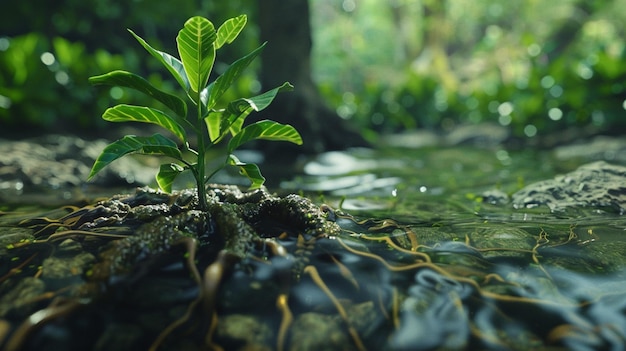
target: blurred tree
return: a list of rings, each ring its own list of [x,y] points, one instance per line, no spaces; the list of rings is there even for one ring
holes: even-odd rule
[[[260,72],[261,86],[266,90],[279,85],[288,80],[295,86],[295,91],[287,94],[281,94],[276,100],[263,114],[275,120],[291,124],[302,134],[305,151],[318,152],[330,149],[338,149],[365,144],[364,139],[348,126],[347,122],[338,116],[336,112],[327,107],[311,77],[311,54],[312,42],[308,0],[265,0],[259,6],[259,16],[260,36],[262,41],[268,41],[268,45],[262,55],[262,68]],[[281,152],[285,147],[280,145]]]
[[[601,10],[603,6],[601,2],[593,2],[584,0],[580,0],[571,4],[573,16],[563,21],[560,26],[555,28],[552,35],[547,41],[551,46],[546,53],[548,61],[554,61],[568,49],[578,38],[582,29],[587,21],[588,21],[595,11]]]

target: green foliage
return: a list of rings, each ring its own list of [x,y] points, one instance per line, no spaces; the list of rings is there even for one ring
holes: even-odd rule
[[[534,1],[521,2],[405,1],[388,2],[362,0],[353,8],[347,8],[340,2],[311,2],[312,23],[314,42],[312,61],[315,81],[319,84],[323,95],[342,117],[348,118],[362,129],[370,128],[378,132],[394,132],[414,128],[448,129],[460,124],[489,122],[506,126],[518,137],[555,133],[565,128],[593,127],[600,131],[615,133],[626,128],[626,121],[623,117],[626,106],[626,53],[623,2],[598,2],[561,0],[548,2]]]
[[[0,121],[7,136],[9,131],[22,130],[34,131],[40,129],[57,132],[75,131],[82,128],[102,127],[104,123],[96,125],[90,115],[96,109],[106,108],[106,100],[110,99],[109,91],[93,92],[89,87],[87,80],[93,70],[110,70],[118,68],[123,64],[124,58],[120,55],[114,55],[102,50],[98,50],[91,54],[87,53],[83,44],[71,42],[63,38],[57,37],[49,39],[39,33],[30,33],[25,35],[9,38],[0,38]],[[124,102],[126,98],[122,97],[119,101]]]
[[[95,116],[112,104],[127,103],[156,107],[149,97],[130,89],[109,86],[93,89],[88,82],[88,77],[104,72],[121,69],[140,74],[153,85],[168,91],[175,91],[176,81],[170,79],[164,80],[157,72],[163,67],[157,60],[144,60],[136,49],[137,40],[128,34],[126,27],[141,30],[143,38],[163,51],[175,53],[175,40],[163,40],[170,33],[176,33],[187,19],[197,13],[208,14],[217,24],[235,16],[245,7],[249,16],[254,16],[255,4],[249,0],[218,2],[213,1],[195,2],[149,2],[143,1],[113,2],[106,0],[83,1],[79,0],[61,0],[50,2],[41,2],[36,7],[18,2],[7,3],[0,15],[3,30],[0,35],[0,133],[2,137],[14,138],[43,133],[64,133],[79,134],[89,138],[100,137],[114,137],[119,134],[111,124]],[[247,23],[246,35],[238,37],[236,45],[224,45],[214,67],[213,74],[220,75],[228,64],[259,45],[256,23]],[[258,94],[260,86],[256,72],[258,65],[254,64],[224,95],[224,99],[234,99],[251,93]]]
[[[247,17],[242,15],[227,20],[217,30],[209,20],[198,16],[190,18],[179,32],[176,40],[180,59],[169,54],[155,49],[135,33],[130,32],[144,48],[166,68],[187,95],[188,103],[173,94],[159,90],[146,80],[135,74],[119,70],[89,78],[92,84],[108,84],[134,89],[158,101],[170,110],[173,114],[149,107],[121,104],[108,109],[102,114],[103,119],[112,122],[139,122],[155,124],[168,131],[178,139],[179,143],[159,134],[148,137],[126,136],[107,146],[96,160],[89,175],[90,179],[110,163],[130,153],[160,155],[174,159],[177,163],[162,164],[156,177],[159,187],[166,191],[171,191],[172,183],[179,174],[185,171],[191,171],[197,183],[201,206],[206,209],[207,203],[204,186],[217,171],[229,165],[239,168],[240,172],[251,181],[251,188],[259,188],[265,181],[257,165],[240,161],[232,152],[247,142],[259,139],[291,142],[297,144],[303,143],[300,135],[292,126],[266,120],[243,126],[245,118],[253,111],[260,111],[269,105],[280,91],[290,90],[294,87],[288,83],[257,96],[238,99],[225,104],[225,108],[218,107],[224,94],[263,49],[264,44],[230,65],[214,82],[208,82],[215,61],[216,51],[226,44],[232,44],[246,24]],[[209,175],[205,175],[205,157],[207,150],[229,136],[224,162]],[[186,130],[192,130],[197,139],[197,150],[191,148]],[[187,116],[188,105],[194,107],[194,115]]]
[[[492,1],[474,2],[452,1],[392,1],[362,0],[349,6],[348,2],[310,1],[313,39],[312,66],[314,79],[327,101],[342,116],[369,135],[422,127],[444,129],[460,124],[489,122],[506,125],[519,136],[525,136],[525,128],[531,126],[548,133],[571,127],[595,127],[615,132],[626,127],[626,121],[623,117],[626,95],[626,55],[623,1]],[[39,3],[36,9],[20,1],[8,2],[0,17],[4,30],[0,35],[0,122],[4,137],[16,137],[15,131],[76,133],[109,136],[116,132],[107,122],[92,117],[111,104],[130,103],[158,108],[150,97],[120,88],[90,89],[86,82],[90,75],[122,69],[139,74],[151,84],[167,91],[174,91],[180,82],[153,74],[164,65],[160,60],[143,60],[135,53],[136,38],[125,34],[125,28],[139,28],[146,41],[166,52],[175,52],[175,40],[160,41],[195,13],[209,14],[218,24],[234,16],[244,7],[253,19],[260,4],[248,0],[188,2],[128,2],[62,0]],[[252,23],[247,23],[246,35],[237,38],[237,45],[231,45],[218,33],[214,46],[220,50],[213,66],[213,75],[223,74],[229,63],[258,47],[261,30]],[[255,61],[224,94],[221,100],[233,100],[247,94],[259,94]],[[436,46],[443,46],[447,63],[434,54]],[[501,106],[513,106],[512,113],[502,116],[497,108]],[[444,85],[444,75],[452,76],[458,84]],[[223,33],[227,34],[238,27],[235,21]],[[561,31],[569,23],[575,24],[573,30]]]

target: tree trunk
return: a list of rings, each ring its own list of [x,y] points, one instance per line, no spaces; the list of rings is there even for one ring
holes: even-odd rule
[[[310,59],[312,44],[308,0],[265,0],[259,3],[259,22],[261,42],[269,41],[261,56],[262,66],[260,78],[263,91],[269,90],[289,80],[296,88],[293,92],[279,94],[273,104],[260,114],[261,118],[268,118],[294,126],[301,133],[304,142],[303,146],[292,150],[296,152],[320,152],[332,149],[344,149],[351,146],[365,145],[365,142],[361,135],[351,129],[346,122],[325,104],[311,77],[311,64]],[[281,144],[276,146],[281,152],[285,152],[285,145]],[[263,146],[271,149],[270,143]]]

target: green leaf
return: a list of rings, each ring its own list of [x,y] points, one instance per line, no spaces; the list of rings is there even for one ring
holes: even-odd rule
[[[233,136],[239,132],[247,116],[253,111],[261,111],[271,104],[278,92],[283,91],[292,91],[294,86],[287,82],[286,82],[279,87],[275,88],[260,95],[250,98],[244,98],[233,101],[227,107],[225,111],[229,113],[223,119],[225,122],[222,123],[220,134],[229,129]]]
[[[154,57],[162,63],[185,91],[185,92],[189,92],[190,88],[190,84],[181,61],[167,53],[156,50],[150,46],[147,42],[133,32],[131,29],[127,29],[145,49]]]
[[[223,127],[223,133],[228,129],[233,136],[240,132],[246,117],[255,109],[249,105],[248,107],[242,110],[237,114],[233,114],[229,115]]]
[[[217,143],[219,138],[222,137],[221,123],[225,111],[211,111],[205,119],[205,124],[206,124],[211,143]]]
[[[251,181],[250,190],[257,189],[261,187],[264,183],[265,179],[262,175],[257,165],[252,163],[247,163],[241,162],[235,155],[231,154],[229,156],[229,164],[235,166],[239,167],[241,174],[245,176]]]
[[[179,165],[174,163],[169,164],[162,164],[158,173],[156,176],[156,180],[159,188],[166,192],[171,192],[173,182],[177,176],[181,173],[187,169]]]
[[[249,98],[239,99],[245,101],[249,106],[254,108],[255,111],[260,111],[264,109],[270,105],[278,93],[284,91],[292,91],[295,87],[288,82],[285,82],[280,86],[270,90],[262,94]]]
[[[240,131],[245,117],[251,113],[254,110],[246,104],[242,104],[241,107],[248,107],[242,111],[231,109],[230,113],[226,110],[221,110],[209,112],[208,116],[205,119],[205,123],[212,143],[216,144],[225,136],[227,131],[230,131],[233,136]]]
[[[103,119],[112,122],[139,122],[156,124],[168,130],[178,137],[183,142],[187,142],[185,129],[176,120],[159,110],[147,107],[121,104],[106,110],[102,116]]]
[[[216,50],[220,48],[225,44],[229,44],[233,42],[245,26],[247,22],[247,15],[241,15],[230,19],[226,21],[218,28],[217,33],[217,38],[214,45]]]
[[[159,134],[155,134],[149,137],[126,136],[106,146],[96,160],[88,177],[88,180],[92,178],[101,170],[112,162],[127,154],[137,152],[143,154],[152,154],[168,156],[182,161],[182,155],[175,142]]]
[[[253,111],[250,109],[247,110],[242,112],[241,115],[236,118],[230,123],[228,128],[230,132],[233,136],[240,132],[244,122],[246,116],[250,114]]]
[[[180,57],[191,87],[194,92],[200,92],[207,84],[210,73],[212,69],[215,58],[215,48],[213,44],[217,37],[213,24],[207,19],[196,15],[185,22],[183,29],[180,30],[176,39]]]
[[[207,109],[211,109],[214,107],[218,100],[254,59],[258,56],[267,43],[263,43],[262,45],[247,55],[239,59],[229,66],[224,73],[215,80],[209,87],[209,97],[207,103]]]
[[[300,134],[291,126],[268,120],[264,120],[249,125],[244,128],[231,139],[228,144],[228,152],[230,153],[246,142],[257,139],[281,141],[286,141],[301,145],[302,141]]]
[[[94,85],[101,84],[115,85],[134,89],[156,99],[165,105],[181,117],[186,117],[187,111],[187,106],[183,100],[176,96],[162,91],[156,88],[143,78],[135,74],[126,71],[116,70],[106,74],[90,77],[89,82]]]

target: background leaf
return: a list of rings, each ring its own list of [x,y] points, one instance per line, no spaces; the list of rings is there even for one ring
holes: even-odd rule
[[[185,168],[179,165],[174,163],[168,164],[162,164],[159,171],[156,176],[157,185],[158,183],[160,189],[167,192],[171,192],[173,182],[177,176],[185,170]]]
[[[190,84],[185,70],[181,61],[167,53],[156,50],[150,46],[147,42],[137,35],[131,30],[128,30],[147,51],[164,65],[179,84],[187,93],[190,89]]]
[[[130,72],[120,70],[116,70],[102,75],[90,77],[88,81],[92,84],[103,84],[114,85],[131,88],[141,92],[159,101],[176,113],[180,117],[185,118],[187,113],[187,106],[183,100],[176,96],[162,91],[156,88],[143,78]]]
[[[158,125],[168,130],[178,137],[183,142],[187,142],[186,133],[183,127],[175,120],[166,114],[156,109],[146,107],[121,104],[107,109],[102,116],[103,119],[112,122],[135,122],[150,123]]]
[[[215,80],[209,87],[209,97],[207,103],[207,109],[211,109],[214,107],[218,100],[254,59],[258,56],[267,43],[263,43],[262,45],[247,55],[239,59],[229,66],[224,73]]]
[[[183,28],[180,30],[176,39],[181,60],[192,90],[199,93],[207,84],[210,72],[211,72],[215,58],[215,49],[213,44],[217,37],[213,24],[208,19],[198,16],[188,19]]]
[[[277,141],[286,141],[301,145],[302,141],[300,134],[292,126],[268,120],[264,120],[249,125],[244,128],[231,139],[228,144],[228,152],[230,153],[246,142],[256,139],[272,140]]]
[[[229,164],[235,166],[239,167],[240,173],[248,178],[251,182],[249,189],[251,190],[260,188],[264,183],[265,179],[262,175],[257,165],[252,163],[247,163],[241,162],[235,155],[231,154],[229,156]]]
[[[88,177],[88,181],[101,170],[109,164],[127,154],[135,152],[146,154],[154,154],[168,156],[182,161],[182,155],[178,149],[175,142],[159,134],[155,134],[149,137],[126,136],[121,139],[114,142],[105,147],[94,163]]]
[[[226,21],[218,28],[217,33],[217,38],[214,45],[216,50],[223,46],[225,44],[229,44],[233,42],[245,26],[247,22],[247,15],[241,15],[230,19]]]

